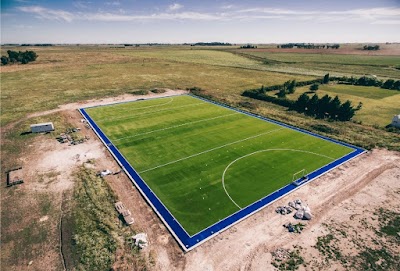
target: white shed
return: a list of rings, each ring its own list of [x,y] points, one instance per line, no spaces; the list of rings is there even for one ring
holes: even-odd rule
[[[46,122],[48,123],[44,123],[34,124],[30,125],[31,131],[32,133],[36,133],[45,132],[54,131],[54,126],[52,122]]]
[[[393,117],[391,125],[395,127],[396,127],[400,128],[400,114],[398,115],[396,115]]]

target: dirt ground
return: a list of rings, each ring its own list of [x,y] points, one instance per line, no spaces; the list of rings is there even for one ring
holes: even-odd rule
[[[359,226],[371,217],[373,211],[380,207],[390,206],[400,213],[400,153],[379,149],[375,149],[337,168],[260,211],[189,252],[184,253],[172,236],[127,177],[123,174],[105,177],[111,187],[132,213],[135,219],[134,230],[147,232],[150,244],[142,253],[153,258],[154,262],[148,265],[150,270],[276,270],[271,264],[273,260],[272,254],[277,248],[291,249],[301,247],[301,254],[308,267],[300,266],[300,270],[346,270],[341,264],[335,261],[325,262],[315,246],[318,237],[328,233],[330,229],[325,225],[333,225],[338,228],[346,226],[346,231]],[[84,127],[80,121],[82,117],[76,109],[84,104],[69,104],[54,110],[30,116],[30,117],[58,112],[65,114],[71,123],[82,129],[82,134],[91,137],[85,143],[74,146],[69,146],[39,136],[35,142],[37,151],[21,160],[27,180],[22,189],[40,191],[54,191],[55,203],[59,206],[62,195],[73,187],[71,172],[88,159],[96,159],[96,170],[110,169],[118,170],[119,166],[92,131]],[[310,206],[314,217],[311,221],[305,222],[306,226],[302,234],[289,233],[282,225],[288,222],[296,222],[291,215],[284,216],[275,213],[275,208],[299,197]],[[61,259],[58,250],[53,248],[48,254],[34,261],[30,270],[54,270],[59,270]],[[87,102],[84,106],[131,100],[132,95]],[[365,245],[369,245],[371,232],[360,228],[357,233],[357,238],[365,241]],[[353,253],[357,253],[357,248],[352,248],[345,242],[338,242],[339,249]],[[151,96],[161,96],[184,93],[182,91],[169,91],[163,94]],[[33,176],[47,176],[43,182]],[[27,263],[23,262],[16,270],[22,270]],[[50,218],[40,217],[42,223]],[[52,240],[52,245],[59,240]]]

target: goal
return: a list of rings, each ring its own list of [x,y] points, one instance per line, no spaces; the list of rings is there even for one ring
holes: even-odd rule
[[[293,174],[292,181],[292,183],[298,186],[304,183],[309,179],[308,177],[308,173],[306,169],[303,169]]]

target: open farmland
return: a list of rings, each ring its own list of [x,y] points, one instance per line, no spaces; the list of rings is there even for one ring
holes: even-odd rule
[[[271,52],[262,49],[246,50],[236,50],[238,54],[263,61],[267,66],[270,65],[270,70],[282,71],[286,70],[296,72],[302,69],[309,71],[313,71],[320,74],[324,72],[331,72],[331,74],[340,75],[358,76],[363,75],[375,75],[384,78],[400,78],[400,56],[391,56],[336,54],[330,54],[326,48],[327,53],[296,53],[296,48],[294,51],[282,49]]]
[[[316,93],[320,97],[327,94],[332,97],[338,95],[342,102],[349,100],[356,106],[360,102],[362,102],[362,109],[357,113],[353,119],[368,125],[374,125],[384,127],[389,124],[393,115],[397,114],[400,107],[400,95],[399,91],[383,89],[378,87],[360,86],[341,84],[334,84],[332,83],[328,85],[320,85],[319,89]],[[310,92],[308,86],[297,88],[295,93],[287,95],[287,98],[295,100],[302,94],[306,92],[311,97],[314,93]]]
[[[268,122],[264,121],[188,96],[178,96],[137,102],[89,108],[85,110],[119,150],[188,233],[192,236],[215,223],[261,199],[292,182],[294,173],[304,169],[308,172],[312,172],[354,151],[354,149]]]
[[[164,48],[153,48],[143,51],[122,53],[121,49],[90,47],[34,48],[40,56],[36,62],[25,66],[2,66],[2,89],[1,94],[2,108],[1,121],[2,125],[9,123],[36,111],[53,109],[62,104],[97,98],[114,96],[142,89],[162,88],[183,89],[195,86],[216,91],[222,97],[228,98],[234,95],[240,95],[243,89],[258,87],[262,84],[266,85],[280,83],[293,79],[300,80],[308,80],[314,78],[309,76],[274,73],[248,69],[246,65],[259,65],[258,61],[250,60],[224,52],[215,52],[222,56],[213,60],[215,55],[214,51],[204,51],[210,55],[207,62],[202,64],[192,62],[193,58],[186,54],[185,46],[182,50],[174,49],[174,60],[168,60],[161,56],[170,51]],[[147,58],[149,54],[158,57]]]

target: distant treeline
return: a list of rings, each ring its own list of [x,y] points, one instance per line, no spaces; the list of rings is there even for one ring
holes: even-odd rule
[[[40,46],[44,47],[51,46],[55,46],[52,44],[22,44],[19,46],[36,46],[40,47]]]
[[[199,42],[197,43],[191,44],[191,46],[232,46],[232,44],[231,43],[215,42]]]
[[[334,49],[338,49],[340,48],[340,44],[322,44],[304,43],[289,43],[285,44],[277,45],[277,48],[295,48],[314,49],[330,49],[330,48]]]
[[[376,77],[364,76],[358,78],[354,77],[346,77],[348,76],[336,77],[330,76],[327,73],[323,78],[319,78],[311,80],[296,82],[298,81],[294,81],[294,87],[300,87],[308,85],[317,84],[326,84],[330,82],[335,82],[339,84],[345,84],[363,86],[371,86],[380,87],[386,89],[395,90],[400,91],[400,80],[386,79],[388,80],[380,80]],[[285,89],[287,86],[287,81],[285,84],[268,86],[261,86],[261,88],[255,89],[249,89],[254,90],[265,93],[265,92]]]
[[[351,77],[347,77],[343,76],[345,77],[335,77],[332,79],[336,81],[340,84],[346,84],[364,86],[373,86],[382,88],[387,89],[400,91],[400,80],[386,79],[388,80],[380,80],[375,77],[373,77],[363,76],[359,78]]]
[[[380,50],[380,46],[378,45],[364,45],[363,48],[363,50]]]
[[[23,64],[26,64],[30,62],[35,61],[38,56],[34,51],[24,51],[26,52],[8,50],[7,52],[8,56],[1,56],[1,63],[2,65],[13,64],[19,62]]]
[[[245,49],[253,49],[258,47],[256,45],[246,44],[247,45],[240,46],[240,48]]]

